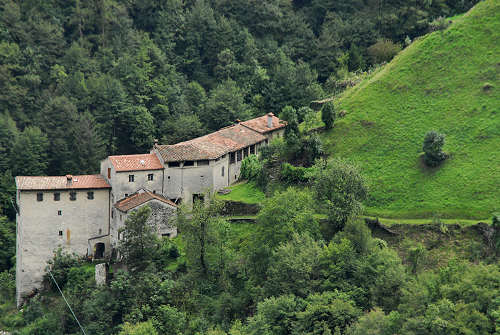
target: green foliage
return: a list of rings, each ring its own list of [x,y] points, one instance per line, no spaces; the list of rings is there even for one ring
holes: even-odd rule
[[[177,310],[175,307],[168,305],[164,305],[157,308],[156,315],[153,319],[153,324],[155,328],[160,334],[169,335],[176,335],[181,334],[186,329],[187,321],[186,314]]]
[[[188,266],[196,273],[198,273],[205,277],[209,275],[222,276],[220,272],[224,270],[224,264],[227,260],[227,252],[226,248],[228,225],[227,221],[221,218],[220,214],[223,204],[211,196],[206,203],[200,201],[193,204],[193,211],[188,214],[185,208],[178,213],[177,222],[178,227],[183,233],[183,240],[185,244],[186,257],[188,262]]]
[[[9,301],[13,301],[15,294],[15,277],[13,271],[9,271],[5,270],[1,272],[0,273],[0,305],[2,305]],[[0,324],[1,326],[1,321]]]
[[[305,301],[305,309],[297,314],[297,318],[295,334],[333,334],[338,332],[343,333],[348,326],[357,320],[361,313],[359,309],[355,307],[354,303],[346,297],[333,292],[323,292],[325,293],[310,295]]]
[[[322,243],[315,241],[308,233],[300,235],[295,233],[292,237],[290,241],[282,243],[273,252],[270,260],[265,287],[268,296],[292,294],[304,298],[315,291],[319,285],[319,280],[318,276],[320,259],[322,251]]]
[[[257,221],[258,225],[249,247],[248,253],[251,261],[254,265],[254,270],[257,276],[264,276],[268,266],[268,261],[273,249],[274,249],[280,244],[292,238],[295,233],[301,234],[308,233],[314,237],[319,237],[319,225],[317,220],[314,215],[314,211],[312,206],[313,200],[312,195],[308,191],[289,188],[286,191],[278,192],[272,197],[267,200],[257,217]]]
[[[122,329],[119,333],[119,335],[158,335],[158,333],[154,327],[151,321],[147,321],[145,322],[141,322],[136,324],[124,323]]]
[[[37,127],[27,127],[19,136],[15,143],[12,151],[16,153],[15,157],[12,162],[12,170],[14,175],[42,175],[46,174],[48,166],[47,158],[49,145],[49,142],[46,135]]]
[[[70,254],[65,251],[61,248],[57,248],[59,249],[55,250],[53,259],[49,260],[47,267],[51,272],[57,283],[62,290],[64,288],[68,280],[68,275],[71,268],[82,264],[83,261],[74,254]],[[56,285],[49,274],[48,275],[48,271],[44,276],[44,281],[49,284],[53,291],[57,292],[57,288]]]
[[[321,109],[321,118],[323,122],[325,125],[325,129],[331,129],[337,116],[336,115],[335,107],[333,103],[334,102],[328,102],[323,105]]]
[[[317,163],[315,167],[315,173],[313,179],[313,188],[316,198],[319,202],[328,218],[329,223],[337,231],[341,230],[349,219],[360,213],[362,206],[361,202],[367,197],[367,187],[364,177],[361,175],[358,167],[343,160],[333,159],[325,163],[321,162]]]
[[[121,236],[118,248],[124,262],[132,273],[139,273],[148,267],[154,258],[156,252],[159,247],[159,243],[156,232],[153,230],[152,223],[148,220],[151,213],[151,208],[148,206],[144,206],[135,211],[132,211],[125,222],[125,226],[119,232]]]
[[[16,227],[15,222],[8,221],[8,217],[0,216],[0,272],[8,270],[14,265],[14,261],[16,246]]]
[[[410,35],[414,42],[388,65],[371,74],[357,86],[346,91],[337,101],[339,110],[347,110],[346,116],[337,122],[333,130],[322,137],[326,153],[341,158],[347,158],[359,164],[370,183],[370,196],[365,204],[367,213],[373,216],[400,218],[431,218],[434,213],[440,213],[443,218],[485,219],[498,209],[499,199],[497,189],[500,182],[500,168],[491,162],[499,160],[500,146],[498,127],[500,120],[495,114],[499,107],[499,90],[484,91],[482,86],[485,81],[500,88],[496,74],[497,58],[493,55],[500,52],[499,45],[491,39],[491,32],[499,29],[499,10],[497,1],[486,0],[478,3],[468,14],[456,19],[448,29],[416,39]],[[453,158],[438,171],[421,168],[418,155],[421,150],[423,137],[427,131],[439,126],[439,132],[446,133],[446,150]],[[466,56],[460,50],[469,50]]]
[[[367,51],[372,60],[373,64],[378,64],[388,62],[401,50],[401,46],[387,39],[379,39],[378,41],[367,49]]]
[[[442,151],[442,149],[445,143],[445,135],[438,133],[434,131],[431,131],[426,133],[424,140],[423,146],[423,150],[425,154],[424,159],[425,164],[430,167],[435,167],[439,165],[442,161],[446,159],[447,155]]]
[[[263,165],[262,161],[260,161],[256,155],[249,155],[248,157],[244,158],[241,164],[240,171],[240,178],[246,180],[252,181],[256,181],[260,178],[263,171]]]
[[[308,168],[304,167],[296,167],[288,163],[283,163],[281,167],[280,177],[283,182],[288,185],[304,184],[309,182],[313,176],[315,172],[315,168],[313,167]]]

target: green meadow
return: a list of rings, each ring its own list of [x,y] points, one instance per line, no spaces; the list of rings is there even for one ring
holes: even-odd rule
[[[478,4],[466,14],[454,19],[452,24],[445,30],[434,32],[414,41],[388,64],[342,95],[336,103],[338,110],[346,110],[346,116],[336,122],[334,128],[322,135],[326,150],[331,156],[348,158],[359,165],[370,183],[370,197],[366,204],[366,214],[388,218],[431,218],[437,216],[441,218],[483,219],[500,210],[500,57],[500,1],[487,0]],[[438,168],[429,169],[421,162],[422,146],[425,133],[433,129],[446,135],[444,150],[450,157]]]

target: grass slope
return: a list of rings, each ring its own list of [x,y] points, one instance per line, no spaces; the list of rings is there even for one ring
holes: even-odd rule
[[[358,163],[371,183],[371,197],[367,203],[367,214],[385,217],[405,217],[420,218],[438,215],[443,218],[486,218],[500,208],[500,1],[487,0],[478,4],[466,14],[456,20],[447,30],[435,32],[417,40],[397,56],[393,61],[347,92],[340,98],[338,108],[346,110],[348,114],[336,124],[334,129],[323,135],[326,149],[331,156],[346,157]],[[424,134],[431,129],[446,134],[446,144],[444,150],[452,156],[439,168],[430,171],[421,164],[420,157]]]

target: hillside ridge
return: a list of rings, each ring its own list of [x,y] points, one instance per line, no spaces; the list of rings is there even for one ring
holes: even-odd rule
[[[359,164],[371,183],[371,197],[367,204],[367,214],[388,217],[456,217],[477,219],[489,217],[491,213],[500,209],[500,163],[500,97],[499,93],[500,79],[499,47],[500,15],[500,2],[488,0],[478,4],[466,14],[455,20],[453,24],[445,30],[431,33],[416,40],[389,63],[356,86],[345,92],[338,102],[338,109],[346,109],[347,116],[336,123],[335,128],[323,135],[326,149],[330,155],[349,158]],[[451,157],[438,169],[428,169],[421,162],[422,144],[426,131],[435,130],[445,134],[447,143],[444,148]]]

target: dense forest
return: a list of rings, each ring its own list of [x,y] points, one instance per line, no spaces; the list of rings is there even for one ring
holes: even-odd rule
[[[144,225],[147,210],[136,212],[127,223],[127,231],[146,245],[142,254],[126,243],[119,245],[129,272],[113,271],[108,286],[96,287],[92,263],[58,252],[50,267],[88,334],[234,334],[354,334],[500,334],[499,278],[500,218],[493,217],[493,245],[470,244],[464,256],[442,260],[429,254],[421,243],[408,240],[399,254],[383,240],[374,237],[359,216],[370,191],[361,170],[344,160],[316,161],[324,155],[319,138],[306,132],[299,124],[315,123],[307,114],[312,101],[328,98],[355,84],[357,78],[390,59],[416,38],[447,24],[444,19],[469,10],[478,0],[142,0],[68,0],[22,1],[0,0],[0,316],[0,329],[15,329],[18,334],[79,334],[80,329],[48,277],[46,291],[31,301],[21,312],[13,312],[15,248],[15,188],[13,176],[97,173],[99,161],[107,155],[148,152],[155,139],[169,144],[199,136],[235,122],[272,112],[289,122],[284,141],[272,143],[259,157],[246,158],[242,174],[269,195],[252,225],[234,225],[220,215],[222,204],[212,198],[208,206],[195,206],[193,213],[180,212],[177,225],[183,236],[176,240],[158,240]],[[334,124],[334,104],[325,104],[322,112],[327,129]],[[277,166],[282,171],[273,190],[268,188]],[[444,237],[451,238],[445,225],[438,224]]]

